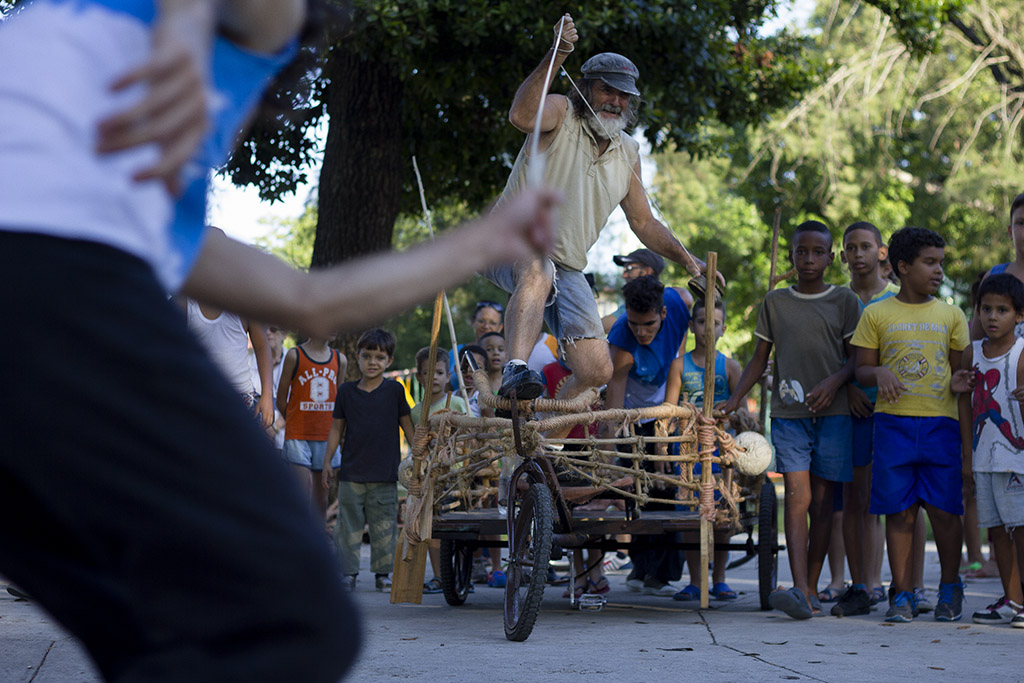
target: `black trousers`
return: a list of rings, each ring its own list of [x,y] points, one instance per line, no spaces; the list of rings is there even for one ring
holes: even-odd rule
[[[681,578],[683,569],[683,553],[678,548],[664,547],[667,542],[678,543],[681,539],[681,534],[677,532],[655,535],[632,535],[632,541],[634,545],[629,554],[634,567],[628,578],[650,579],[666,583],[677,581]],[[655,436],[655,421],[635,425],[635,430],[638,435]],[[640,508],[647,511],[675,510],[676,506],[672,504],[653,502]],[[660,491],[660,497],[672,498],[674,491]],[[654,471],[654,463],[644,463],[644,469]],[[655,450],[653,445],[648,445],[647,452],[654,455]],[[619,450],[629,450],[628,446],[620,445]],[[631,466],[631,461],[623,461],[624,466]]]
[[[0,572],[25,590],[83,642],[105,679],[121,681],[337,681],[350,666],[359,646],[358,617],[343,589],[323,533],[296,484],[237,396],[186,329],[183,314],[168,300],[146,264],[120,251],[92,243],[0,231],[0,380],[0,434]]]

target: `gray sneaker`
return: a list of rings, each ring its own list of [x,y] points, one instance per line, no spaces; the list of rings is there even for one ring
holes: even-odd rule
[[[902,591],[895,594],[892,599],[888,610],[885,616],[885,621],[893,623],[910,623],[916,615],[916,607],[914,594],[908,591]]]
[[[831,608],[831,615],[839,617],[862,615],[869,614],[871,606],[871,597],[866,590],[850,587],[846,591],[839,599],[837,603]]]
[[[662,597],[672,597],[680,590],[671,584],[663,582],[657,579],[651,579],[649,578],[644,580],[642,587],[643,594],[648,595],[652,595]]]
[[[922,587],[914,588],[914,594],[917,601],[917,608],[920,613],[928,613],[934,611],[934,606],[927,594],[926,589]]]
[[[935,619],[941,621],[956,621],[961,620],[964,595],[963,593],[964,585],[958,577],[956,583],[940,583],[939,587],[938,600],[934,612]]]
[[[355,590],[355,586],[357,578],[357,574],[353,574],[349,575],[344,575],[342,578],[342,588],[347,592],[352,592]]]

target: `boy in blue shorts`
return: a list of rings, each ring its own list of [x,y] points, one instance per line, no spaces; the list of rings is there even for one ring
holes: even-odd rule
[[[874,414],[874,452],[870,513],[886,515],[886,535],[892,579],[886,622],[910,622],[918,613],[911,577],[912,537],[920,506],[928,511],[939,555],[941,576],[934,616],[939,621],[957,621],[962,616],[963,588],[958,572],[963,533],[962,466],[952,368],[960,368],[962,352],[968,344],[967,320],[960,309],[933,297],[943,280],[944,239],[927,229],[907,227],[894,234],[889,242],[889,257],[902,283],[898,295],[866,307],[852,342],[857,349],[856,378],[861,384],[879,389]],[[968,383],[958,374],[956,389],[965,390]]]
[[[723,410],[733,412],[764,372],[774,345],[775,355],[771,435],[776,451],[776,470],[784,475],[785,495],[785,534],[794,586],[789,590],[777,590],[769,596],[770,605],[796,619],[808,619],[821,611],[816,587],[830,539],[834,483],[852,480],[851,431],[847,394],[843,388],[854,372],[849,341],[857,325],[860,304],[852,290],[824,283],[824,271],[834,261],[832,236],[825,224],[808,220],[795,228],[789,256],[799,276],[796,286],[769,292],[763,303],[755,333],[758,338],[755,352]]]

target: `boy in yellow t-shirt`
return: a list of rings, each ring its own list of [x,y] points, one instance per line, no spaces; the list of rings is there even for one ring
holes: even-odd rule
[[[851,343],[856,347],[856,378],[863,386],[878,386],[874,434],[875,457],[872,474],[870,513],[886,515],[886,528],[892,583],[886,622],[910,622],[917,614],[917,600],[913,592],[911,569],[912,536],[919,508],[923,505],[931,520],[940,559],[941,574],[935,619],[954,622],[962,617],[963,587],[958,572],[962,540],[962,475],[957,406],[954,390],[967,390],[966,372],[958,371],[955,379],[951,369],[960,367],[961,356],[968,343],[967,321],[961,310],[934,297],[943,280],[944,239],[930,230],[907,227],[891,236],[888,255],[901,282],[899,294],[865,308]]]

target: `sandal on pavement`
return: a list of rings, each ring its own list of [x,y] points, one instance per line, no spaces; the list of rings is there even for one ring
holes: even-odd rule
[[[441,581],[438,577],[433,577],[432,579],[424,584],[423,592],[426,594],[435,594],[442,593],[443,589]]]
[[[694,601],[700,599],[700,590],[695,584],[690,584],[672,596],[675,601]]]
[[[818,598],[821,602],[826,603],[836,602],[840,598],[844,591],[844,587],[838,589],[830,586],[818,593]]]
[[[725,582],[715,583],[710,592],[711,597],[720,600],[734,600],[738,597],[737,593],[730,588]]]
[[[794,587],[788,590],[779,589],[771,593],[768,599],[770,606],[774,609],[784,612],[793,619],[804,620],[812,618],[813,614],[812,610],[803,592],[798,587]]]
[[[588,578],[587,583],[587,593],[599,595],[604,595],[610,592],[611,588],[609,583],[606,578],[603,576],[596,582]]]
[[[877,586],[872,589],[870,593],[872,604],[873,605],[887,601],[887,592],[883,586]]]

